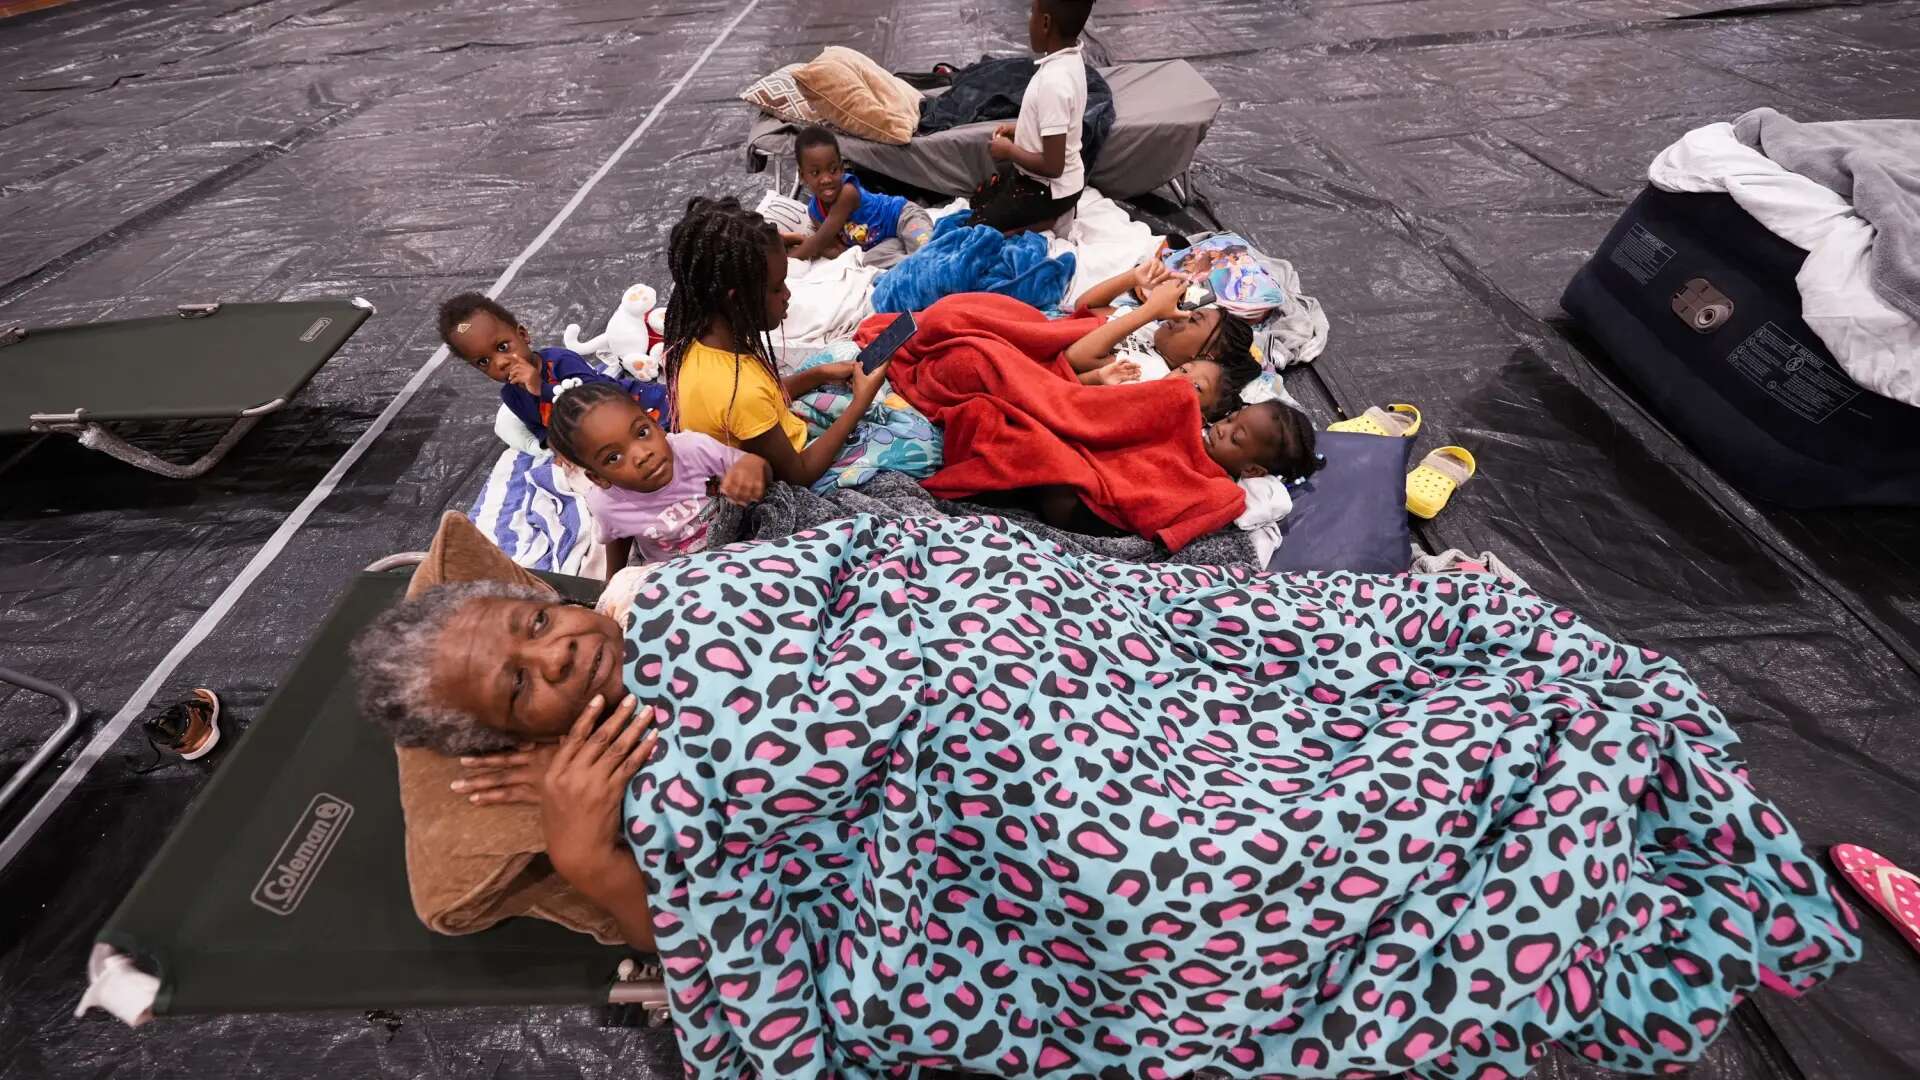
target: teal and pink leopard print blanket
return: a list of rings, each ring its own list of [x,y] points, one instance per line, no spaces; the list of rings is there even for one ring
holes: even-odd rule
[[[915,1064],[1002,1075],[1130,1077],[1398,1075],[1489,1080],[1525,1074],[1553,1042],[1615,1070],[1654,1071],[1699,1057],[1743,995],[1762,987],[1797,995],[1858,954],[1853,920],[1780,812],[1750,790],[1729,726],[1674,660],[1610,640],[1539,596],[1488,577],[1268,576],[1241,569],[1139,565],[1074,554],[993,518],[890,521],[855,516],[775,542],[723,549],[666,564],[634,605],[626,679],[644,702],[666,704],[676,720],[626,798],[628,840],[656,888],[651,904],[688,1075],[713,1078],[906,1075]]]

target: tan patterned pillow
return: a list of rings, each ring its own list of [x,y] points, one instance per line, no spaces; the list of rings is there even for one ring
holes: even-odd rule
[[[756,81],[740,94],[741,98],[777,118],[798,124],[818,123],[819,116],[813,105],[795,82],[794,73],[803,65],[797,63],[787,65]]]
[[[921,93],[858,51],[838,46],[828,46],[814,61],[793,72],[793,79],[824,121],[853,136],[898,146],[908,143],[919,121]]]

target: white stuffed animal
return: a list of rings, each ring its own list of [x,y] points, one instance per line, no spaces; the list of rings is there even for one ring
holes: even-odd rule
[[[563,342],[567,348],[584,356],[595,355],[604,363],[616,364],[637,378],[652,381],[660,375],[661,349],[652,343],[663,331],[664,312],[657,308],[657,295],[652,288],[643,284],[635,284],[628,289],[602,334],[585,341],[579,339],[580,326],[570,323],[563,333]]]

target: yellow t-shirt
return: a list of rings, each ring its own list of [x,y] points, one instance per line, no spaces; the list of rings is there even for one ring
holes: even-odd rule
[[[780,385],[753,356],[724,352],[695,341],[682,358],[677,387],[677,416],[680,430],[702,433],[736,449],[779,424],[797,453],[804,448],[808,437],[807,425],[787,405]]]

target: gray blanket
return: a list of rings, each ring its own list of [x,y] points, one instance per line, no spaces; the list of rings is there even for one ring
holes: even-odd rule
[[[1736,138],[1787,169],[1822,184],[1853,203],[1855,211],[1876,229],[1871,266],[1874,289],[1887,303],[1920,322],[1920,120],[1889,119],[1800,123],[1768,107],[1744,113],[1733,125]]]
[[[714,544],[783,538],[826,522],[865,512],[887,520],[911,517],[995,515],[1015,522],[1044,539],[1055,541],[1072,551],[1125,561],[1208,565],[1253,564],[1256,555],[1249,534],[1232,527],[1194,541],[1175,554],[1154,542],[1132,536],[1109,537],[1084,535],[1054,528],[1024,513],[934,498],[916,481],[900,473],[881,472],[859,489],[838,489],[827,495],[781,483],[770,484],[763,500],[744,510],[727,507],[715,521],[711,539]]]

